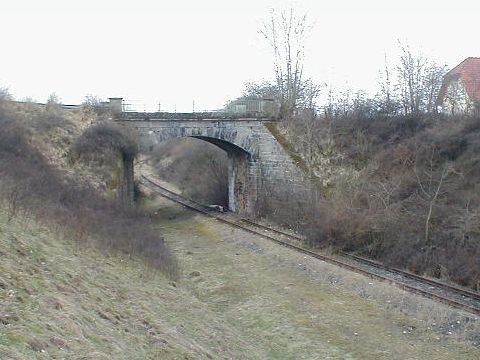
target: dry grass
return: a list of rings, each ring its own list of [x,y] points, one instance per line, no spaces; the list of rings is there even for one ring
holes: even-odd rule
[[[105,256],[90,249],[76,249],[68,239],[61,239],[47,228],[39,227],[34,221],[20,222],[17,218],[7,223],[5,211],[0,212],[0,351],[1,359],[50,359],[54,358],[95,359],[331,359],[357,358],[362,359],[476,359],[480,350],[471,346],[457,327],[451,336],[432,329],[421,319],[402,313],[396,306],[384,307],[370,297],[371,289],[382,289],[383,285],[370,284],[359,276],[320,267],[283,249],[217,223],[213,220],[196,217],[180,207],[151,202],[146,207],[156,208],[161,205],[155,221],[182,264],[183,274],[179,282],[172,283],[162,276],[152,274],[141,262],[132,262],[121,256]],[[399,291],[385,287],[385,293],[400,302],[409,303],[408,295],[398,300]]]
[[[141,263],[133,263],[127,258],[119,256],[107,256],[88,249],[76,249],[70,241],[59,239],[56,234],[31,222],[27,231],[23,222],[13,221],[7,223],[4,211],[0,213],[0,251],[2,255],[0,266],[0,359],[53,359],[57,358],[90,359],[179,359],[210,358],[207,350],[192,337],[182,335],[190,320],[198,313],[206,313],[204,307],[184,291],[170,285],[164,277],[153,274]],[[207,325],[200,321],[194,331],[203,332]],[[221,326],[214,318],[211,326]]]
[[[266,241],[260,240],[240,231],[218,224],[214,220],[203,218],[184,219],[178,209],[178,221],[162,222],[163,211],[168,212],[170,219],[174,210],[164,208],[159,210],[158,219],[160,227],[172,249],[181,260],[187,287],[228,323],[249,334],[258,346],[269,350],[265,353],[249,353],[246,358],[318,359],[327,358],[366,358],[371,359],[398,358],[398,354],[402,354],[401,358],[441,359],[450,356],[469,359],[478,356],[478,350],[466,343],[473,340],[479,329],[479,322],[461,313],[393,288],[350,273],[291,252]],[[456,329],[447,328],[454,323]]]

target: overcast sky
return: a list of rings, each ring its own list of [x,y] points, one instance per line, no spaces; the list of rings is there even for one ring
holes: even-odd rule
[[[283,1],[261,0],[173,0],[169,1],[127,0],[0,0],[0,87],[7,87],[17,99],[28,97],[43,102],[54,91],[64,103],[80,103],[88,93],[104,98],[118,96],[151,104],[161,103],[165,109],[191,112],[193,99],[197,110],[221,107],[226,101],[240,95],[246,81],[270,80],[273,76],[271,52],[258,31],[263,20],[268,17],[271,7],[280,10],[292,6],[300,13],[306,12],[314,25],[306,45],[306,73],[320,83],[327,83],[336,88],[347,87],[374,92],[385,55],[392,64],[398,57],[397,39],[410,43],[411,49],[452,68],[468,56],[480,56],[478,29],[480,18],[480,2],[471,0],[437,1],[405,0],[397,1],[379,0]]]

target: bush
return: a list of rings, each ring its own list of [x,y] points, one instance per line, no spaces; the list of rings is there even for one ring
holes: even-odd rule
[[[317,137],[312,137],[314,144],[308,144],[310,148],[326,149],[325,144],[331,147],[315,170],[319,173],[331,173],[331,186],[322,188],[324,197],[314,208],[305,201],[305,207],[312,209],[307,217],[309,241],[316,246],[328,246],[341,250],[358,252],[396,266],[407,268],[418,273],[449,278],[464,285],[479,289],[480,285],[480,165],[480,118],[476,117],[410,116],[387,118],[381,116],[366,118],[351,116],[339,117],[331,121],[319,118],[315,120]],[[306,132],[304,124],[294,122],[288,125],[288,135],[292,144],[301,144]],[[303,214],[290,221],[299,223],[305,222]]]
[[[107,189],[112,191],[120,195],[122,186],[126,180],[122,178],[127,162],[132,161],[137,154],[138,148],[136,140],[133,135],[129,133],[123,128],[112,122],[101,122],[89,127],[73,144],[70,151],[70,160],[74,163],[80,160],[89,165],[89,167],[95,171],[96,177],[102,179]]]
[[[136,141],[132,134],[127,132],[128,131],[112,122],[100,122],[90,127],[89,127],[75,143],[72,148],[72,153],[81,156],[91,156],[96,157],[100,152],[104,152],[108,149],[110,153],[120,153],[133,158],[138,154],[138,146]]]

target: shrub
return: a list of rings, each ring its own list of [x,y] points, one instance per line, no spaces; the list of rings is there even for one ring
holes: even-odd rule
[[[447,277],[459,283],[479,289],[480,285],[480,219],[480,117],[409,116],[388,118],[380,116],[369,118],[351,116],[339,117],[331,121],[319,118],[315,122],[317,137],[311,137],[318,144],[307,144],[311,148],[324,149],[326,135],[331,149],[325,153],[327,158],[315,170],[321,174],[328,171],[335,175],[331,186],[318,203],[316,208],[304,203],[311,210],[307,218],[307,230],[310,242],[316,246],[327,246],[342,250],[359,252],[397,266],[434,276]],[[287,133],[292,144],[300,144],[305,136],[305,124],[289,123]],[[305,223],[305,213],[289,220],[294,223]],[[296,149],[304,156],[301,146]],[[289,208],[298,207],[294,201]]]
[[[126,162],[124,161],[132,161],[138,152],[138,148],[136,140],[133,135],[121,127],[112,122],[99,122],[94,125],[89,127],[73,144],[70,151],[70,159],[74,163],[79,160],[88,164],[90,168],[94,169],[96,176],[104,181],[107,189],[118,193],[124,179],[121,178]]]
[[[107,121],[105,122],[100,122],[88,128],[75,143],[72,148],[72,154],[75,154],[79,156],[96,157],[101,152],[119,153],[134,158],[138,153],[138,146],[136,141],[132,134],[125,129],[112,122]]]

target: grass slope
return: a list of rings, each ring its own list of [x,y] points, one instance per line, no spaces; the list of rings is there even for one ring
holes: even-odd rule
[[[312,283],[303,273],[282,262],[287,250],[271,247],[260,247],[249,240],[249,236],[217,224],[213,220],[194,217],[178,207],[160,209],[156,222],[183,265],[184,273],[179,284],[170,282],[141,263],[99,253],[94,250],[75,248],[74,244],[32,221],[17,218],[7,223],[5,214],[0,211],[0,359],[7,359],[326,359],[401,359],[474,359],[480,354],[479,349],[462,342],[446,339],[427,329],[421,322],[402,314],[387,313],[372,302],[342,290]],[[272,251],[281,251],[272,255],[265,256]]]
[[[134,263],[118,257],[107,257],[90,249],[75,249],[71,242],[59,238],[46,228],[41,228],[30,222],[26,229],[24,221],[15,220],[7,224],[5,213],[0,214],[0,359],[7,359],[170,359],[205,359],[213,357],[205,345],[184,334],[186,323],[188,328],[204,334],[217,331],[231,338],[231,347],[244,347],[231,330],[222,325],[221,320],[212,316],[202,303],[183,290],[178,289],[162,276],[153,274],[142,263]]]

